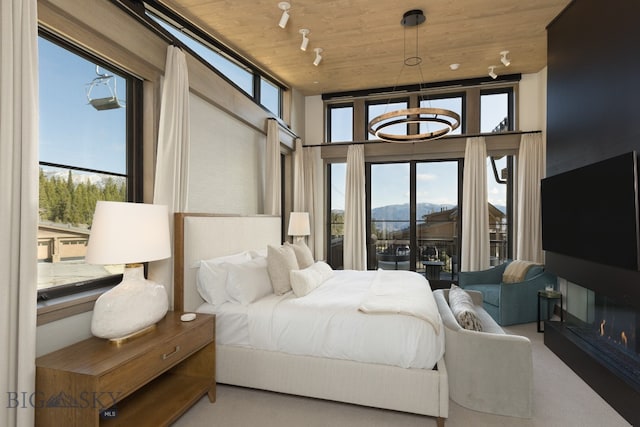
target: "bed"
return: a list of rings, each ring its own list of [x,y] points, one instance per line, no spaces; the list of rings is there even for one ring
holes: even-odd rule
[[[443,426],[448,414],[449,397],[447,372],[443,357],[437,359],[433,368],[407,367],[384,364],[377,361],[359,361],[346,358],[322,357],[288,353],[274,348],[253,348],[220,334],[216,348],[216,381],[220,383],[298,395],[437,417],[438,426]],[[174,309],[180,311],[206,310],[206,305],[197,288],[196,283],[199,261],[236,254],[241,252],[262,250],[269,245],[281,245],[281,218],[277,216],[241,216],[192,213],[176,213],[174,221],[175,256],[174,261]],[[232,309],[224,312],[225,319],[241,319],[245,313]],[[274,296],[259,301],[268,309]]]

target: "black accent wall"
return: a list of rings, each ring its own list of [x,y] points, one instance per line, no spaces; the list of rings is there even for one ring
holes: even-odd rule
[[[548,27],[547,138],[547,177],[634,150],[640,152],[640,0],[574,0]],[[600,264],[547,252],[546,259],[547,267],[558,275],[582,286],[616,297],[621,297],[628,303],[640,308],[640,273],[604,266]],[[599,194],[593,194],[595,204]],[[616,249],[602,247],[603,251]]]

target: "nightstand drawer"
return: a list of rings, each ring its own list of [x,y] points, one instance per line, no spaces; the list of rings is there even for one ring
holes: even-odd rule
[[[123,398],[149,381],[177,364],[213,340],[213,329],[209,321],[199,326],[186,328],[184,332],[163,342],[159,342],[147,351],[116,370],[106,373],[100,380],[100,391],[120,393],[119,398]]]

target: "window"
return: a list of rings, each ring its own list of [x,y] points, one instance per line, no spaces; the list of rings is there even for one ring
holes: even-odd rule
[[[391,102],[385,101],[372,101],[367,103],[367,117],[366,122],[368,123],[377,116],[394,111],[408,108],[408,101],[395,101]],[[404,124],[395,124],[384,128],[384,132],[396,135],[407,135],[408,131],[408,125]],[[367,129],[367,139],[377,139],[375,136],[370,134]],[[396,119],[390,119],[380,122],[382,123],[389,122]]]
[[[459,252],[459,225],[461,221],[458,214],[459,188],[459,161],[436,161],[434,162],[419,162],[416,166],[416,196],[416,270],[424,272],[429,280],[457,280]]]
[[[373,240],[372,245],[376,255],[375,259],[370,258],[376,265],[368,267],[395,270],[402,269],[406,270],[410,269],[410,172],[409,163],[395,163],[372,164],[370,168],[371,195],[370,218],[371,235]]]
[[[336,142],[353,141],[353,104],[335,104],[328,107],[328,121],[327,126],[328,130],[327,135],[327,142]]]
[[[513,93],[512,89],[499,89],[501,90],[482,91],[480,99],[480,131],[483,133],[500,132],[509,131],[514,129],[513,116],[511,112],[513,111]]]
[[[511,156],[503,156],[498,158],[490,156],[487,160],[487,176],[489,232],[490,250],[490,265],[494,266],[504,263],[511,255],[509,236],[509,229],[511,214],[511,204],[509,201],[509,192],[512,158]]]
[[[281,118],[282,112],[282,92],[283,88],[259,73],[248,62],[243,60],[236,54],[224,48],[207,35],[196,29],[189,27],[187,22],[170,10],[154,2],[153,6],[145,5],[148,9],[147,14],[174,37],[190,49],[206,63],[210,65],[230,82],[250,97],[257,103],[265,107],[275,115]]]
[[[329,212],[328,240],[327,262],[335,269],[341,269],[343,265],[344,223],[345,194],[346,186],[346,163],[336,163],[328,165],[327,173],[330,189],[328,202]]]
[[[260,79],[260,103],[274,114],[279,117],[281,116],[281,89],[271,82],[262,77]]]
[[[368,230],[368,268],[403,268],[422,272],[431,280],[456,280],[460,262],[461,218],[462,169],[464,152],[445,150],[447,142],[443,140],[416,145],[411,149],[398,145],[389,145],[397,149],[373,145],[371,149],[371,161],[366,163]],[[399,88],[388,98],[382,99],[384,91],[379,89],[323,95],[326,109],[327,142],[351,142],[364,128],[367,140],[376,140],[368,132],[367,125],[371,119],[385,113],[415,107],[448,109],[460,115],[460,125],[452,134],[462,136],[471,131],[485,133],[513,131],[515,123],[514,92],[520,77],[514,77],[512,81],[499,83],[471,81],[463,82],[457,87],[433,85],[426,89],[409,86]],[[499,181],[494,178],[493,163],[489,160],[488,178],[491,255],[490,263],[496,266],[512,256],[512,242],[513,156],[494,159]],[[338,240],[342,251],[342,237],[344,193],[340,194],[341,210],[336,208],[334,200],[337,196],[331,177],[344,176],[346,165],[331,164],[328,170],[330,189],[327,217],[332,230],[326,238],[332,241],[329,257],[334,253]],[[386,129],[389,133],[403,135],[432,132],[428,123],[394,123]]]
[[[375,269],[411,270],[424,272],[429,280],[456,280],[459,255],[459,219],[458,215],[459,181],[459,162],[455,160],[447,161],[416,161],[408,162],[371,164],[369,171],[370,177],[370,228],[373,241],[372,254],[368,268]]]
[[[44,33],[39,37],[40,117],[40,164],[39,183],[40,187],[38,245],[38,286],[39,300],[67,293],[77,292],[109,282],[116,283],[123,266],[100,266],[84,264],[84,257],[96,200],[135,201],[140,196],[141,156],[135,156],[134,140],[139,108],[138,97],[141,85],[138,80],[95,58],[73,49],[63,41]]]
[[[462,96],[457,96],[455,97],[448,97],[425,99],[420,100],[420,108],[433,108],[446,109],[454,112],[460,115],[460,126],[449,134],[462,134],[464,126],[463,104],[463,100]],[[420,123],[420,133],[427,133],[436,129],[429,129],[428,123]],[[441,130],[441,127],[436,128]]]

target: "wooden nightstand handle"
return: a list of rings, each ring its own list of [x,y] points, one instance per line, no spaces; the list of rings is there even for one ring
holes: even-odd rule
[[[167,353],[163,354],[162,356],[162,360],[165,360],[171,357],[180,351],[180,347],[179,345],[175,347],[174,351]]]

